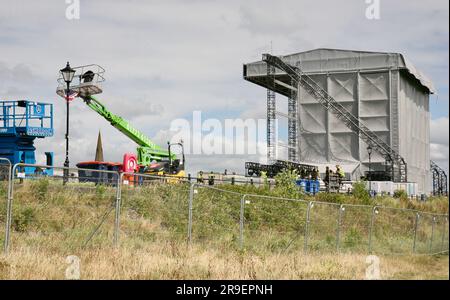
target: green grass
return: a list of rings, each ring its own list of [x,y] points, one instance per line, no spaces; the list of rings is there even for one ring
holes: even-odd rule
[[[299,194],[300,201],[288,201],[277,199],[269,199],[260,196],[286,197],[292,194],[292,190],[269,189],[265,187],[221,185],[222,191],[201,187],[196,188],[193,205],[193,240],[210,245],[226,244],[233,248],[239,249],[240,196],[235,193],[255,195],[246,198],[244,213],[244,247],[250,251],[298,251],[304,249],[305,240],[307,201],[319,201],[310,210],[309,236],[307,240],[308,250],[323,252],[335,251],[337,247],[339,204],[345,205],[345,211],[341,212],[341,223],[339,229],[339,247],[342,252],[365,252],[368,248],[368,240],[372,211],[371,207],[357,206],[368,202],[366,198],[360,199],[356,196],[336,195],[321,193],[313,197]],[[43,179],[15,184],[12,226],[13,243],[23,241],[45,243],[46,239],[56,236],[64,249],[73,249],[81,247],[107,211],[114,205],[116,192],[114,187],[100,186],[89,184],[70,184],[65,187],[59,182]],[[187,235],[189,186],[185,184],[167,184],[156,183],[137,187],[124,186],[122,190],[121,240],[140,244],[144,241],[155,241],[169,237],[185,240]],[[373,251],[383,253],[408,253],[413,251],[414,230],[416,213],[411,211],[402,211],[397,208],[418,209],[431,212],[448,213],[448,200],[440,198],[431,198],[426,204],[385,197],[373,199],[371,205],[383,206],[374,219]],[[416,239],[416,251],[420,253],[437,252],[448,247],[448,229],[445,233],[445,220],[441,217],[433,220],[425,214],[419,223]],[[112,237],[114,212],[112,210],[90,244],[94,246],[107,245]],[[3,202],[0,212],[4,219],[6,209]],[[6,196],[4,187],[0,191]]]

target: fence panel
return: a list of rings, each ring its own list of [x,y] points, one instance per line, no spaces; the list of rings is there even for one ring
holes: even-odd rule
[[[114,214],[119,178],[119,174],[115,172],[69,168],[69,177],[64,176],[64,168],[52,167],[53,176],[41,176],[38,171],[33,175],[24,176],[23,168],[35,168],[31,165],[21,165],[14,169],[12,188],[12,211],[10,227],[10,251],[20,251],[26,249],[42,249],[53,252],[69,254],[86,247],[111,247],[113,239]]]
[[[449,215],[445,216],[442,215],[437,218],[436,226],[435,231],[436,229],[436,233],[433,235],[432,252],[432,253],[447,252],[448,254],[449,248],[449,227],[448,216]]]
[[[417,212],[412,210],[394,208],[384,207],[378,207],[375,211],[375,215],[372,234],[372,251],[375,253],[386,254],[406,254],[414,252],[414,244],[416,224],[420,226],[417,222]]]
[[[138,247],[148,243],[186,242],[187,233],[188,217],[189,182],[179,179],[161,177],[142,174],[124,174],[122,182],[121,195],[120,229],[119,240],[121,245],[125,243]]]
[[[306,250],[325,252],[335,251],[337,246],[337,240],[338,228],[340,205],[335,203],[317,202],[312,202],[309,215],[309,227],[307,237],[307,246]]]
[[[422,254],[430,253],[430,244],[433,233],[434,236],[435,225],[436,221],[436,217],[432,214],[424,213],[419,213],[418,218],[417,230],[415,236],[415,241],[413,241],[413,249],[415,253]]]
[[[243,246],[248,249],[254,252],[270,250],[274,252],[303,251],[306,223],[306,214],[308,206],[308,201],[269,197],[253,195],[247,195],[243,200],[244,208]]]
[[[234,192],[206,185],[194,185],[194,194],[192,206],[192,242],[201,243],[207,245],[214,244],[220,247],[226,246],[235,247],[239,247],[240,219],[240,206],[241,194]]]
[[[342,252],[346,252],[367,253],[369,243],[370,227],[373,208],[371,206],[357,205],[342,205],[341,220],[339,234],[339,246],[338,250]]]

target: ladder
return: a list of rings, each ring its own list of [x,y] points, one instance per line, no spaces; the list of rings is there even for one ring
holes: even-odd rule
[[[356,117],[352,114],[342,105],[332,97],[313,80],[310,76],[303,74],[300,68],[291,65],[285,62],[281,58],[268,54],[263,54],[262,60],[269,65],[277,68],[283,71],[295,82],[318,101],[326,109],[330,111],[350,129],[356,134],[368,145],[383,156],[386,162],[386,171],[391,175],[391,179],[395,182],[407,182],[407,165],[405,160],[399,154],[367,127]]]

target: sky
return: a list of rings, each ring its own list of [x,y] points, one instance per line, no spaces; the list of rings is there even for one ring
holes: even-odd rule
[[[55,94],[58,72],[69,60],[72,66],[98,64],[106,69],[104,91],[98,98],[112,111],[120,115],[159,144],[164,145],[173,133],[169,130],[172,121],[179,118],[191,120],[193,111],[201,111],[203,118],[230,119],[265,118],[266,90],[242,79],[242,64],[262,59],[261,54],[267,52],[282,55],[319,48],[332,48],[402,53],[433,81],[438,93],[430,97],[431,129],[431,158],[448,171],[449,137],[448,131],[449,91],[448,23],[449,13],[448,1],[440,0],[419,1],[393,0],[380,0],[380,18],[372,21],[366,18],[366,0],[329,1],[321,0],[291,0],[269,1],[265,0],[227,1],[202,0],[132,1],[80,0],[80,19],[67,19],[66,12],[73,1],[57,0],[0,0],[0,100],[26,99],[55,104],[55,135],[51,138],[41,139],[36,142],[38,162],[44,162],[44,151],[55,151],[55,165],[62,165],[64,161],[65,102]],[[70,106],[70,164],[93,159],[98,131],[102,133],[105,160],[121,161],[124,153],[135,151],[135,144],[115,129],[78,99]],[[191,172],[202,170],[221,171],[225,169],[243,174],[245,161],[258,160],[261,155],[188,155],[187,169]]]

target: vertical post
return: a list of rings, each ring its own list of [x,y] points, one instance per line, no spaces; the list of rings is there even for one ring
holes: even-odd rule
[[[372,213],[370,222],[369,233],[368,250],[369,254],[371,254],[372,250],[372,243],[373,229],[375,220],[375,216],[377,212],[377,206],[374,206],[372,210]]]
[[[340,232],[342,220],[342,216],[345,209],[344,205],[341,204],[339,207],[339,211],[337,223],[336,241],[336,251],[339,252],[340,248]]]
[[[243,195],[241,198],[240,207],[240,248],[243,249],[244,237],[244,215],[245,203],[245,199],[247,195]]]
[[[306,254],[308,246],[309,231],[310,215],[310,211],[313,205],[312,201],[308,202],[308,205],[306,213],[305,231],[304,242],[304,251]]]
[[[114,247],[117,247],[119,242],[120,222],[121,199],[121,189],[122,177],[123,173],[117,173],[117,184],[116,193],[115,214],[114,235],[114,242],[113,240]]]
[[[191,243],[192,239],[192,224],[193,222],[192,217],[193,203],[194,191],[195,183],[191,183],[190,187],[189,198],[189,202],[188,207],[189,205],[188,212],[188,242]]]
[[[434,235],[435,225],[436,221],[436,217],[434,216],[433,215],[432,221],[432,225],[430,241],[429,250],[430,255],[432,252],[432,247]]]
[[[419,213],[416,213],[415,223],[414,227],[414,231],[413,248],[413,253],[416,253],[416,247],[417,231],[419,223],[419,219],[420,217]]]
[[[5,232],[4,248],[4,252],[5,256],[8,254],[10,237],[11,218],[12,206],[12,188],[13,183],[12,179],[13,173],[11,170],[11,164],[9,160],[8,159],[9,164],[8,179],[7,203],[6,213]],[[16,169],[14,165],[13,170]]]

